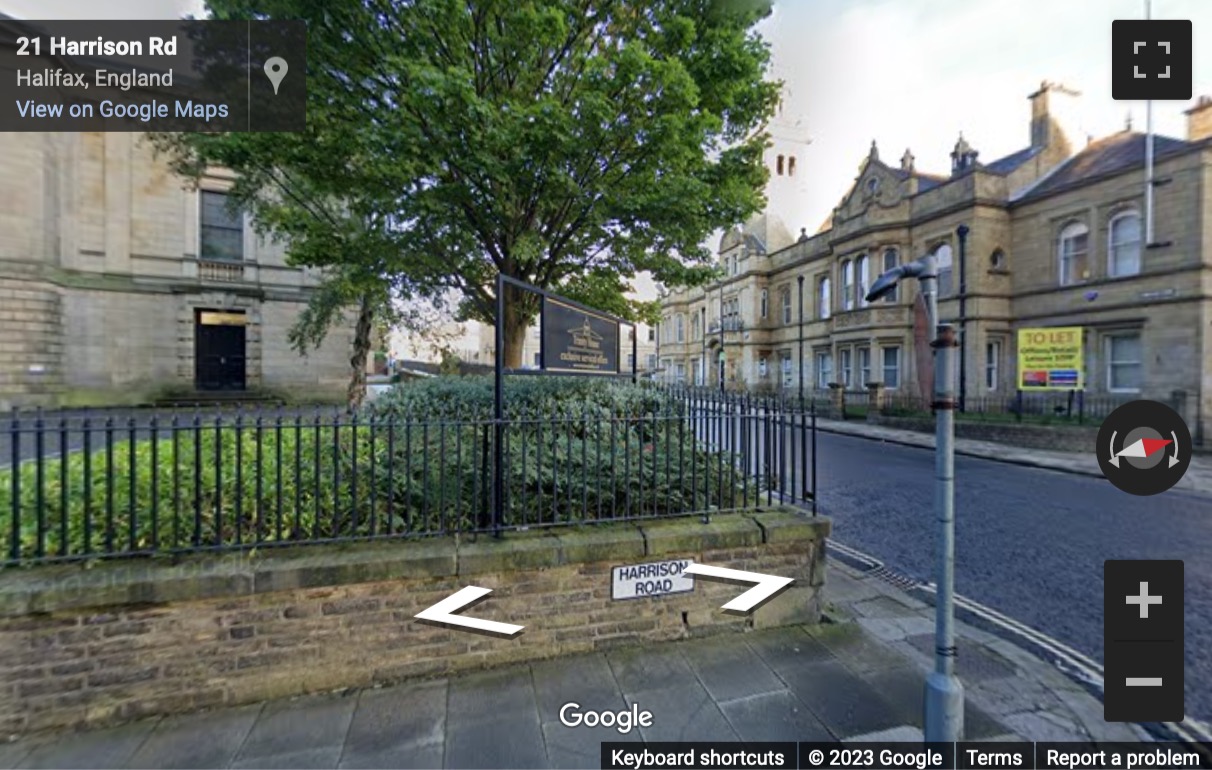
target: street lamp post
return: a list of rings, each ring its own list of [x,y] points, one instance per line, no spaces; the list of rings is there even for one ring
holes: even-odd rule
[[[935,338],[931,345],[934,355],[934,383],[933,406],[936,417],[935,506],[937,524],[935,670],[927,677],[924,695],[925,739],[929,742],[956,742],[963,738],[964,690],[954,671],[956,652],[954,632],[954,574],[955,552],[954,523],[954,413],[956,406],[956,335],[953,325],[939,323],[937,299],[937,262],[932,254],[911,263],[899,266],[882,274],[874,283],[866,298],[870,303],[890,293],[902,278],[916,277],[926,300],[929,323],[935,330]]]

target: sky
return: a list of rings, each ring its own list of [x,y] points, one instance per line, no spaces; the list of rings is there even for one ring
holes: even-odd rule
[[[813,233],[849,189],[874,139],[885,162],[896,164],[907,147],[913,151],[919,171],[948,173],[949,154],[961,131],[983,161],[991,161],[1028,145],[1029,96],[1046,79],[1081,90],[1082,119],[1089,132],[1100,137],[1122,129],[1130,112],[1137,130],[1145,129],[1145,104],[1111,100],[1110,65],[1111,22],[1116,19],[1145,18],[1145,0],[776,0],[775,13],[759,27],[771,46],[775,76],[787,81],[790,91],[786,112],[803,116],[813,139],[799,166],[810,178],[802,221],[787,223],[793,233],[806,226]],[[21,18],[176,18],[186,13],[203,14],[199,0],[111,0],[101,3],[66,0],[0,0],[0,11]],[[1194,21],[1194,95],[1212,94],[1212,0],[1152,0],[1152,18],[1185,18]],[[1155,102],[1153,123],[1158,133],[1184,137],[1187,102]]]

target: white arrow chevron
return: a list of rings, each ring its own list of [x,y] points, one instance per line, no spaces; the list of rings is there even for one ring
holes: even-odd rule
[[[683,574],[694,574],[753,583],[757,584],[734,599],[723,605],[722,609],[740,612],[749,612],[755,607],[786,586],[794,582],[794,579],[699,564],[695,563],[684,570]]]
[[[453,614],[480,598],[492,592],[493,590],[474,586],[468,586],[417,614],[416,618],[498,634],[505,636],[511,636],[523,630],[523,626],[461,616]]]

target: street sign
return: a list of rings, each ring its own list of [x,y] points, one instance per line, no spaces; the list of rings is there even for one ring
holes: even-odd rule
[[[687,574],[687,570],[694,564],[692,560],[685,559],[643,564],[614,567],[612,571],[612,599],[617,600],[656,596],[694,591],[694,579]]]
[[[542,314],[542,332],[543,344],[542,367],[545,371],[561,373],[620,375],[620,324],[612,318],[566,304],[548,296],[544,299]]]
[[[1017,359],[1017,387],[1023,391],[1042,390],[1083,390],[1084,384],[1083,327],[1054,327],[1050,328],[1027,328],[1018,330]]]

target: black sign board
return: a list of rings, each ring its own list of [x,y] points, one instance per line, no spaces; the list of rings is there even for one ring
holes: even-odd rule
[[[542,322],[542,369],[551,372],[615,375],[620,374],[620,334],[619,323],[612,318],[575,307],[547,297],[543,301]]]

